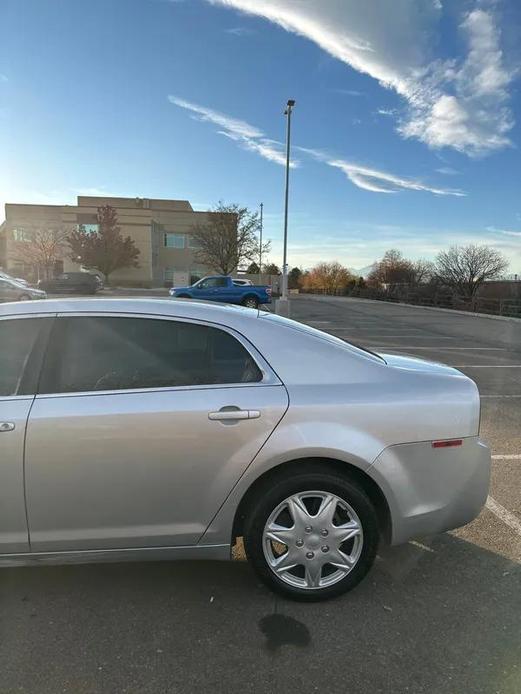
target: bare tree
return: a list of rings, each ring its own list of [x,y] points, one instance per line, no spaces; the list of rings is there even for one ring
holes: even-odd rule
[[[368,282],[371,286],[378,287],[385,285],[389,288],[398,285],[411,284],[414,277],[413,266],[411,262],[403,257],[402,253],[395,249],[391,249],[386,252],[381,260],[375,264],[368,277]]]
[[[198,261],[217,272],[227,275],[234,271],[241,262],[247,261],[252,262],[258,260],[260,251],[258,236],[260,222],[258,214],[236,204],[226,204],[219,202],[217,206],[212,210],[207,223],[196,225],[191,229],[192,236],[199,247],[194,253]],[[267,254],[270,250],[271,242],[267,241],[262,248],[262,255]]]
[[[432,263],[423,259],[415,261],[411,261],[405,258],[401,252],[395,249],[390,249],[384,254],[383,258],[379,262],[375,263],[368,277],[368,282],[370,286],[381,288],[385,284],[391,290],[398,285],[413,287],[426,282],[431,279],[434,269]]]
[[[61,228],[54,229],[50,228],[38,228],[26,233],[23,240],[18,240],[14,242],[14,251],[13,255],[16,260],[30,266],[35,274],[41,279],[50,279],[53,274],[57,261],[63,260],[67,251],[67,240],[69,232],[68,230]]]
[[[467,246],[451,246],[448,251],[443,251],[438,254],[435,267],[436,277],[444,284],[463,297],[473,300],[479,288],[486,280],[495,279],[505,272],[508,267],[508,261],[500,252],[489,246],[480,246],[471,244]]]
[[[429,282],[433,277],[435,272],[433,263],[424,259],[420,259],[411,263],[412,275],[412,284],[416,286],[422,284]]]
[[[302,284],[304,289],[313,290],[321,290],[329,294],[335,294],[341,291],[345,290],[350,281],[354,279],[347,269],[338,262],[334,261],[332,262],[323,262],[319,263],[308,272],[302,276]]]

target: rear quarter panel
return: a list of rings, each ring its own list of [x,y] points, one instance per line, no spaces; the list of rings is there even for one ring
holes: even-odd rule
[[[331,458],[346,462],[366,472],[384,449],[400,444],[426,442],[438,439],[476,437],[479,426],[479,395],[475,384],[463,374],[411,370],[389,366],[380,359],[346,347],[339,347],[321,339],[300,334],[292,329],[274,330],[268,321],[259,320],[249,328],[248,336],[267,360],[286,386],[289,396],[289,408],[279,425],[241,478],[205,535],[204,542],[228,541],[236,507],[251,484],[263,473],[284,463],[308,457]]]

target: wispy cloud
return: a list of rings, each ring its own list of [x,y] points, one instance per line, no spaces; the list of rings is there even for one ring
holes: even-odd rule
[[[239,26],[226,29],[225,32],[229,34],[234,35],[239,37],[248,36],[254,33],[252,29],[242,26]]]
[[[336,93],[354,97],[361,97],[365,96],[365,93],[361,91],[356,90],[339,88],[336,88],[332,90]]]
[[[494,233],[498,233],[503,235],[508,236],[519,238],[521,238],[521,231],[503,229],[492,226],[488,226],[487,228],[486,226],[487,231]]]
[[[334,168],[340,169],[355,186],[368,191],[382,193],[397,193],[403,191],[420,191],[442,196],[454,196],[461,197],[467,194],[462,190],[434,187],[412,178],[406,178],[381,170],[361,165],[329,154],[320,150],[305,148],[298,148],[318,160]]]
[[[284,166],[286,162],[283,144],[266,136],[260,129],[244,121],[222,113],[210,108],[198,105],[175,96],[169,94],[168,98],[171,103],[191,113],[193,118],[200,121],[212,123],[218,127],[217,133],[234,141],[244,149],[253,152],[270,161]],[[299,165],[299,161],[293,160],[290,165],[293,169]]]
[[[288,31],[304,36],[350,67],[377,80],[382,87],[396,91],[405,101],[407,107],[397,129],[403,137],[418,139],[433,148],[450,147],[473,156],[481,155],[510,145],[508,134],[514,124],[507,90],[516,74],[505,66],[497,17],[493,3],[482,4],[465,14],[458,28],[467,47],[464,55],[442,60],[432,55],[438,36],[443,5],[438,1],[403,0],[399,3],[380,0],[364,3],[357,0],[299,0],[207,0],[212,3],[263,17]]]
[[[447,166],[443,167],[441,167],[436,169],[437,172],[442,174],[445,175],[459,175],[460,173],[459,171],[451,167]]]
[[[171,95],[168,98],[170,102],[191,113],[196,120],[211,123],[218,126],[217,133],[235,142],[244,149],[255,153],[268,160],[284,166],[286,162],[284,147],[281,142],[268,138],[259,128],[244,121],[207,107],[195,104],[184,99]],[[412,178],[404,178],[385,171],[365,166],[340,158],[317,149],[295,146],[294,149],[334,168],[340,169],[355,186],[368,191],[382,193],[395,193],[406,190],[428,192],[436,195],[465,196],[465,192],[455,189],[434,187]],[[300,164],[294,158],[290,165],[294,167]]]
[[[398,114],[398,110],[393,108],[390,109],[380,108],[375,112],[379,115],[387,116],[392,117],[396,116]]]

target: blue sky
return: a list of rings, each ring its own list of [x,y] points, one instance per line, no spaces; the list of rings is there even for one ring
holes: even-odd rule
[[[295,98],[290,205],[289,262],[307,267],[317,261],[337,259],[351,267],[363,268],[394,246],[411,258],[434,257],[438,250],[454,243],[484,242],[495,246],[509,257],[512,272],[521,272],[520,119],[521,5],[512,0],[290,0],[1,0],[0,97],[0,202],[73,203],[77,194],[102,193],[134,196],[188,198],[197,209],[205,209],[221,199],[254,207],[264,202],[266,235],[273,241],[272,260],[281,263],[285,121],[282,110],[288,98]]]

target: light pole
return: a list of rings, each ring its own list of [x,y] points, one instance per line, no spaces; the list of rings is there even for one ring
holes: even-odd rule
[[[261,201],[260,206],[260,234],[259,257],[259,286],[262,282],[262,253],[263,231],[263,204]]]
[[[288,299],[288,278],[287,255],[287,238],[288,216],[289,179],[290,159],[291,122],[291,118],[292,110],[295,104],[295,100],[289,98],[284,114],[287,118],[286,156],[285,194],[284,227],[283,250],[283,257],[282,294],[281,299],[287,301]]]

